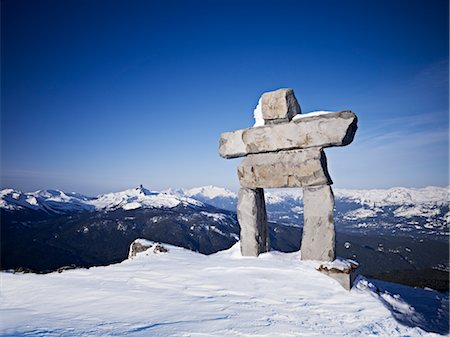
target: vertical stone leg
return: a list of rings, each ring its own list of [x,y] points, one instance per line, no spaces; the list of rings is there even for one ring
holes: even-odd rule
[[[303,192],[304,212],[304,222],[303,235],[301,245],[301,260],[307,260],[332,261],[335,259],[335,232],[333,215],[334,201],[334,196],[330,185],[323,185],[322,186],[308,187],[304,188]]]
[[[266,210],[264,196],[264,190],[261,188],[252,189],[246,188],[240,188],[238,196],[237,215],[241,229],[240,236],[241,252],[243,256],[257,256],[261,253],[269,251],[269,240]]]

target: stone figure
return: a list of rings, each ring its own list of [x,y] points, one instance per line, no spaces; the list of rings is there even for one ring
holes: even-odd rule
[[[301,248],[301,258],[304,260],[335,261],[335,234],[333,214],[334,198],[331,186],[332,182],[327,169],[327,161],[323,149],[328,147],[343,146],[352,143],[357,127],[357,117],[352,111],[303,114],[292,89],[280,89],[275,91],[264,93],[259,102],[264,122],[258,126],[246,129],[223,133],[220,139],[219,154],[225,158],[245,157],[238,168],[238,176],[241,187],[238,196],[237,216],[241,229],[241,251],[243,256],[256,256],[269,250],[269,238],[263,188],[276,188],[299,187],[303,188],[304,213],[304,224]]]

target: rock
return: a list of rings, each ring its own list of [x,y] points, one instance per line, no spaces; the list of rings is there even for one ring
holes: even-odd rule
[[[321,263],[316,269],[319,271],[326,271],[338,273],[342,273],[349,274],[353,271],[357,269],[359,267],[359,263],[353,260],[349,259],[345,259],[337,257],[334,261]]]
[[[246,156],[237,169],[241,188],[239,192],[237,214],[241,229],[241,251],[243,256],[257,256],[269,249],[269,240],[267,228],[267,218],[264,199],[264,188],[303,187],[304,223],[301,251],[301,260],[335,261],[335,232],[333,214],[334,198],[331,186],[332,182],[327,169],[327,161],[323,148],[348,145],[353,141],[357,128],[357,116],[351,111],[343,111],[331,113],[321,111],[304,115],[298,115],[301,111],[292,89],[282,89],[263,94],[254,112],[255,127],[221,134],[219,153],[223,158],[233,158]],[[337,280],[345,288],[350,290],[354,278],[353,265],[344,264],[341,270],[336,262],[333,266],[322,264],[318,270]]]
[[[129,253],[128,257],[129,259],[135,257],[137,253],[143,252],[149,249],[153,246],[153,242],[149,241],[145,239],[137,239],[133,241],[130,246]]]
[[[301,110],[296,98],[292,89],[286,88],[264,93],[261,98],[261,104],[262,116],[266,124],[275,123],[285,122],[289,122],[295,115],[301,113]]]
[[[273,153],[268,153],[249,155],[242,161],[238,168],[238,175],[241,186],[248,188],[272,188],[295,187],[301,187],[332,184],[327,169],[327,165],[325,153],[319,148],[310,148],[302,150],[284,151]]]
[[[269,240],[267,218],[263,189],[256,189],[240,188],[238,195],[237,217],[241,228],[240,237],[241,252],[243,256],[257,256],[261,253],[269,251]]]
[[[333,261],[320,264],[318,268],[316,268],[318,271],[336,280],[345,290],[350,290],[357,275],[356,269],[358,268],[359,264],[355,261],[348,259],[344,259],[338,258]]]
[[[35,273],[35,271],[30,268],[24,267],[19,267],[14,269],[14,273]]]
[[[153,253],[157,254],[161,253],[165,253],[169,252],[169,249],[165,248],[161,243],[157,243],[154,248],[153,251]]]
[[[357,128],[357,117],[352,111],[342,111],[340,112],[330,113],[301,118],[287,123],[267,125],[224,133],[221,136],[219,148],[219,154],[225,158],[234,158],[253,154],[269,152],[275,152],[283,150],[304,149],[312,147],[322,147],[343,146],[352,142]]]
[[[303,235],[301,245],[301,260],[332,261],[335,259],[335,233],[333,216],[334,198],[331,186],[325,184],[324,186],[304,188],[303,192],[304,212],[304,222]]]
[[[332,278],[338,282],[343,288],[349,291],[350,291],[353,286],[354,281],[356,277],[359,274],[355,271],[348,273],[344,273],[340,271],[336,271],[334,270],[330,271],[326,270],[318,270],[322,273]]]
[[[78,267],[74,264],[71,264],[71,265],[59,267],[57,270],[58,273],[61,273],[66,270],[76,269]]]

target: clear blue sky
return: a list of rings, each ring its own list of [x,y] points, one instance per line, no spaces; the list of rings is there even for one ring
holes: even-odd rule
[[[239,160],[226,160],[219,157],[217,151],[220,133],[253,126],[253,110],[261,93],[281,87],[293,87],[303,111],[352,109],[359,116],[359,127],[355,141],[348,147],[327,149],[329,169],[336,187],[363,188],[442,186],[448,185],[448,49],[448,0],[396,1],[110,1],[103,0],[53,1],[2,0],[1,99],[1,187],[11,187],[26,191],[48,188],[56,188],[90,194],[121,190],[143,184],[149,188],[188,187],[210,184],[236,189],[238,185],[236,170]]]

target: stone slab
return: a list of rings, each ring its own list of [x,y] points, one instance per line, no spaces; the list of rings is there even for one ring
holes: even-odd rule
[[[264,93],[261,98],[261,104],[262,116],[266,123],[267,124],[281,122],[285,121],[289,122],[295,115],[301,113],[301,110],[296,98],[292,89],[288,88],[284,88],[269,92]]]
[[[318,270],[322,273],[332,278],[338,282],[343,288],[349,291],[350,291],[353,286],[355,280],[358,273],[355,269],[349,273],[336,272],[332,271],[322,270]]]
[[[304,188],[303,192],[304,214],[304,223],[302,240],[301,245],[301,260],[331,261],[335,260],[335,232],[333,214],[334,202],[334,198],[331,186],[327,185]]]
[[[240,238],[241,252],[243,256],[257,256],[261,253],[269,251],[269,239],[267,217],[263,189],[256,189],[240,188],[238,195],[237,215],[241,230],[240,233]]]
[[[322,147],[343,146],[352,142],[357,128],[357,117],[352,111],[343,111],[301,118],[285,123],[267,125],[224,133],[221,136],[219,148],[219,154],[225,158],[234,158],[258,153],[275,152],[283,150],[303,149],[313,147]]]
[[[322,149],[318,148],[310,148],[302,150],[282,151],[278,152],[249,155],[242,161],[238,168],[238,175],[241,187],[249,188],[274,188],[314,186],[332,184],[327,168],[326,156]]]

